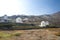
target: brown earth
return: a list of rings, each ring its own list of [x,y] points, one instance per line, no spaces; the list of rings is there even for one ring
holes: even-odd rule
[[[55,35],[59,33],[60,33],[60,28],[49,28],[43,29],[45,28],[41,29],[37,29],[27,30],[19,30],[7,31],[0,31],[1,32],[8,33],[9,34],[13,34],[18,33],[18,35],[15,35],[10,37],[4,38],[0,38],[0,40],[60,40],[60,36]]]

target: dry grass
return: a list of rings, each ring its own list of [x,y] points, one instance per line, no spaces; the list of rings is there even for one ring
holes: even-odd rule
[[[60,38],[60,30],[59,32],[60,28],[45,28],[47,29],[44,28],[42,29],[38,29],[26,30],[17,30],[9,31],[5,31],[1,30],[0,33],[0,40],[56,40],[60,39],[59,36]]]
[[[13,31],[0,31],[0,40],[4,40],[8,38],[11,38],[15,36],[17,37],[21,35],[22,33],[23,32]]]
[[[57,36],[60,36],[60,28],[48,28],[49,31],[51,31],[51,33]]]
[[[54,34],[57,36],[60,36],[60,32],[58,32]]]

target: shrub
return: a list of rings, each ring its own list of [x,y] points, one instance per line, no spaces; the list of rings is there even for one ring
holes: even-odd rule
[[[50,28],[58,28],[54,25],[48,25],[45,27]]]
[[[13,24],[9,23],[0,23],[0,29],[12,29]]]
[[[20,33],[17,33],[13,34],[13,36],[20,36],[22,34]]]

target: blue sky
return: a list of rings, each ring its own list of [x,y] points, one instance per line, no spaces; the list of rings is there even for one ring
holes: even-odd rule
[[[3,14],[12,15],[38,15],[49,14],[54,13],[60,11],[60,0],[0,0],[0,11],[1,15],[0,16],[5,15]]]

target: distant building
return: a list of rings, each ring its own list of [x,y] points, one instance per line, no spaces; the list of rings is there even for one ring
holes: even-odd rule
[[[45,26],[45,21],[41,21],[40,27],[45,27],[46,25]]]
[[[28,18],[25,18],[22,20],[27,21],[28,21]]]
[[[0,22],[9,22],[9,19],[7,15],[4,15],[4,16],[0,18]]]
[[[9,16],[5,15],[1,17],[0,18],[0,23],[3,23],[1,22],[5,23],[9,22],[16,23],[21,23],[29,21],[28,20],[28,18],[24,18],[16,16]]]
[[[0,23],[5,22],[3,19],[0,19]]]
[[[49,23],[50,22],[46,21],[46,25],[49,25]]]
[[[18,17],[17,19],[16,17],[16,23],[23,23],[22,18]]]
[[[49,22],[47,21],[41,21],[41,24],[38,26],[43,27],[47,27],[45,26],[49,25]]]
[[[6,15],[4,15],[3,18],[4,20],[8,20],[8,16]]]

